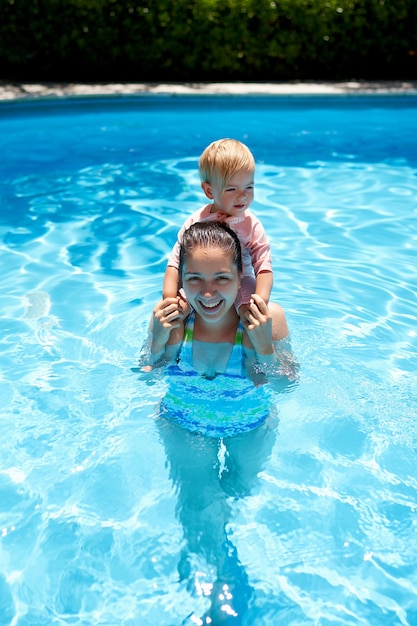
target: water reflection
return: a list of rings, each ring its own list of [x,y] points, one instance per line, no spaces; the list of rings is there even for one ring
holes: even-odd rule
[[[199,625],[208,624],[242,624],[254,594],[243,563],[239,559],[237,548],[233,543],[229,525],[232,520],[240,499],[254,494],[258,485],[258,475],[270,457],[277,433],[278,419],[275,409],[273,414],[260,426],[252,431],[223,439],[211,438],[187,431],[171,421],[162,417],[158,421],[159,433],[165,449],[171,479],[177,491],[176,517],[182,526],[184,543],[178,564],[179,576],[193,595],[207,597],[208,608],[204,616],[192,614],[182,623]]]

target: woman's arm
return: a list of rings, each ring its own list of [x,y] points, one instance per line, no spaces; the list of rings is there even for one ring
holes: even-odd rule
[[[150,324],[150,329],[152,336],[151,350],[153,354],[159,353],[164,350],[167,345],[177,344],[180,336],[182,341],[182,333],[178,332],[183,330],[183,316],[181,308],[179,304],[181,298],[177,297],[168,297],[157,303],[154,309]]]
[[[270,303],[268,307],[260,296],[253,294],[248,313],[248,320],[245,325],[247,338],[244,344],[247,361],[250,370],[256,369],[258,374],[262,371],[271,382],[271,378],[286,376],[291,380],[297,380],[298,364],[294,358],[289,340],[289,331],[284,310],[277,303]]]
[[[157,362],[162,364],[174,360],[176,356],[183,337],[184,322],[183,320],[184,316],[179,304],[180,298],[166,298],[157,303],[155,307],[150,321],[148,342],[142,350],[140,361],[141,369],[150,370]]]
[[[245,326],[250,341],[257,355],[269,355],[274,353],[273,342],[283,339],[289,335],[289,331],[284,311],[281,306],[275,303],[270,303],[269,307],[260,295],[253,294],[247,313],[247,322]]]

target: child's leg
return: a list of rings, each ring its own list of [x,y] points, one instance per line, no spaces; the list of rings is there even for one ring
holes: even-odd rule
[[[185,318],[187,316],[190,314],[192,308],[188,302],[186,295],[182,287],[179,291],[180,300],[179,305]]]
[[[247,322],[246,311],[249,305],[251,299],[251,295],[255,293],[256,287],[256,282],[254,276],[241,276],[241,285],[234,303],[237,312],[242,322],[243,323]]]

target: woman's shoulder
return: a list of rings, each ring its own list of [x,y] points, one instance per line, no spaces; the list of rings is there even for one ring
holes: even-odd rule
[[[268,306],[272,316],[272,337],[273,341],[278,341],[287,338],[289,335],[289,330],[284,309],[278,304],[274,302],[270,302]]]

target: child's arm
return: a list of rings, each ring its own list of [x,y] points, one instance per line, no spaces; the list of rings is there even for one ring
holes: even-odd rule
[[[256,277],[255,292],[259,296],[268,304],[273,284],[272,262],[270,244],[265,231],[260,221],[250,214],[249,225],[250,229],[247,236],[247,245],[250,253],[253,269]],[[242,302],[249,302],[248,294],[246,293],[245,298]]]
[[[177,296],[179,287],[179,272],[177,268],[173,266],[168,265],[165,272],[163,283],[162,298],[173,298]]]
[[[272,271],[260,271],[256,277],[256,286],[255,293],[258,295],[268,304],[273,284],[273,275]]]
[[[260,271],[256,278],[255,289],[254,293],[260,296],[265,303],[268,305],[273,284],[273,275],[272,271]],[[242,303],[238,304],[238,313],[243,323],[247,322],[248,319],[247,314],[250,308],[252,296],[246,291],[244,295],[245,299]]]
[[[185,298],[185,294],[181,291],[179,294],[179,271],[176,267],[168,265],[165,274],[163,284],[163,298],[173,298],[178,296],[178,300],[181,311],[183,316],[187,316],[190,311],[190,306]]]

